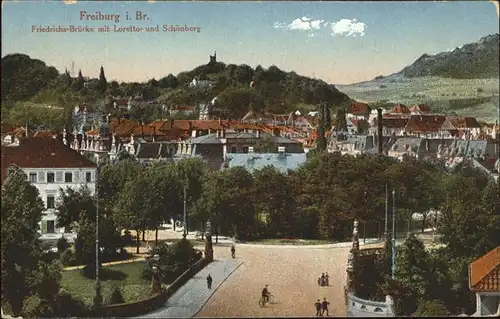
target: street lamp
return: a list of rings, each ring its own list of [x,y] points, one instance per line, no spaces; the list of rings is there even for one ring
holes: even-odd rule
[[[99,200],[98,185],[99,171],[99,167],[97,167],[96,174],[95,182],[96,202],[96,224],[95,233],[96,237],[95,241],[96,257],[95,255],[96,278],[95,289],[94,304],[94,308],[97,308],[101,306],[102,302],[101,288],[99,274]]]
[[[393,207],[392,226],[392,279],[395,279],[395,272],[396,264],[395,266],[396,248],[396,228],[395,219],[396,213],[395,196],[395,192],[394,188],[392,192],[393,202]]]
[[[186,185],[184,185],[183,194],[183,238],[186,239],[188,233],[187,230],[187,213],[186,190]]]
[[[387,181],[386,179],[385,192],[385,219],[384,236],[384,240],[388,239],[387,238],[388,232],[388,188]]]

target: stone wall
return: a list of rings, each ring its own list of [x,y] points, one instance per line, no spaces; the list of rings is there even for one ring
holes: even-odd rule
[[[357,297],[350,293],[347,294],[348,311],[347,316],[350,317],[394,317],[394,315],[390,301],[382,302],[371,301],[362,299]]]

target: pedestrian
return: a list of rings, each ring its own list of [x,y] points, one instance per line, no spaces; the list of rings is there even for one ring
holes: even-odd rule
[[[329,302],[326,301],[326,299],[325,297],[322,303],[322,314],[323,316],[326,311],[326,316],[329,316],[328,308]]]
[[[321,286],[324,286],[325,284],[325,275],[326,274],[322,273],[321,278]]]
[[[231,252],[232,258],[235,258],[235,248],[234,243],[231,248]]]
[[[318,286],[321,286],[321,277],[318,277]]]
[[[209,274],[206,279],[207,281],[207,285],[208,289],[211,289],[212,283],[212,278],[210,274]]]
[[[325,280],[326,286],[329,286],[329,276],[327,272],[326,272],[325,276]]]
[[[317,316],[322,316],[322,305],[320,300],[319,298],[315,304],[316,310],[316,316],[319,317]]]

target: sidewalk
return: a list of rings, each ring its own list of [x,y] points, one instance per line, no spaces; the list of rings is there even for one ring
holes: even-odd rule
[[[128,259],[119,261],[115,261],[111,262],[103,263],[102,266],[107,266],[123,264],[136,262],[145,260],[145,258],[144,256],[134,255],[135,256],[131,259]],[[82,269],[86,266],[84,265],[76,265],[78,266],[74,266],[64,267],[64,269],[65,271]]]
[[[173,296],[171,296],[163,308],[136,318],[185,318],[194,317],[202,308],[219,287],[244,261],[236,259],[225,259],[223,260],[215,260],[204,268],[199,272],[176,292]],[[210,274],[213,279],[212,289],[207,289],[206,277]]]

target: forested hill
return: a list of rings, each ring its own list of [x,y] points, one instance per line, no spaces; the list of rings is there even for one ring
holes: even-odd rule
[[[102,74],[87,74],[79,72],[78,76],[71,74],[67,71],[61,74],[53,67],[23,54],[13,54],[2,57],[2,102],[12,106],[17,101],[32,101],[40,103],[69,104],[75,101],[88,102],[105,101],[108,105],[112,97],[142,96],[143,101],[154,101],[171,107],[177,105],[194,105],[211,101],[216,97],[216,108],[224,117],[233,118],[241,117],[250,110],[258,112],[263,111],[278,113],[290,112],[296,109],[314,109],[319,103],[326,102],[334,108],[348,101],[348,97],[333,86],[321,80],[298,75],[294,72],[285,72],[274,66],[265,69],[260,66],[253,68],[247,65],[226,64],[215,61],[196,67],[190,71],[182,72],[176,76],[169,74],[162,78],[140,83],[119,83],[115,81],[106,82],[104,73],[106,65],[103,66]],[[208,87],[199,86],[195,88],[189,85],[195,77],[200,81],[209,81],[212,85]],[[74,107],[74,105],[58,105],[64,107]],[[86,85],[82,85],[84,77]],[[66,98],[59,98],[62,94]]]
[[[499,71],[499,33],[480,38],[482,39],[476,42],[466,44],[451,51],[439,53],[435,55],[424,54],[418,58],[415,62],[401,70],[398,74],[407,77],[437,76],[461,79],[476,78],[491,78],[498,77]]]

